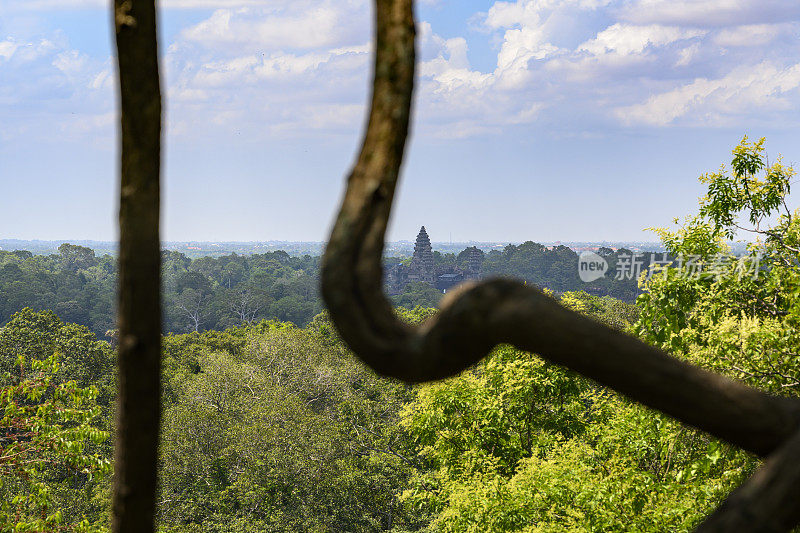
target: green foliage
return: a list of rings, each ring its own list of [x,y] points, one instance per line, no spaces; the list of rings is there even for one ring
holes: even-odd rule
[[[102,412],[96,403],[98,392],[96,387],[79,387],[75,381],[58,382],[59,370],[58,358],[54,355],[43,360],[35,359],[29,361],[21,355],[16,359],[20,378],[0,389],[0,455],[0,529],[7,531],[49,532],[56,531],[103,531],[102,523],[93,523],[79,513],[82,506],[69,507],[75,501],[75,492],[88,493],[74,487],[87,487],[94,477],[109,474],[111,461],[100,452],[100,447],[110,435],[93,424]]]
[[[403,498],[421,514],[432,514],[434,529],[445,532],[568,531],[687,531],[753,469],[754,462],[747,456],[639,406],[536,357],[508,347],[501,347],[471,370],[449,380],[421,387],[415,400],[404,409],[402,422],[413,438],[425,466],[417,472]],[[616,327],[628,327],[636,314],[619,301],[616,305],[584,293],[565,293],[561,302]]]
[[[75,381],[79,387],[95,386],[99,391],[99,404],[109,411],[114,385],[114,354],[107,342],[97,341],[94,335],[86,327],[62,322],[52,311],[37,312],[26,308],[13,315],[8,323],[0,329],[0,386],[12,384],[20,380],[36,361],[41,361],[56,353],[60,356],[57,373],[53,378],[56,383]],[[21,368],[18,363],[20,356],[26,361],[26,366]]]
[[[395,311],[400,319],[410,324],[419,324],[430,318],[436,314],[435,308],[419,306],[412,309],[401,307],[396,308]]]
[[[774,164],[768,165],[765,152],[765,138],[751,143],[746,135],[733,151],[734,157],[731,164],[733,174],[729,176],[724,166],[716,173],[709,173],[700,177],[700,181],[708,186],[708,193],[701,201],[700,216],[714,224],[714,232],[722,232],[729,238],[733,238],[737,227],[736,220],[743,213],[757,229],[764,220],[782,207],[786,207],[785,198],[790,191],[790,180],[795,173],[792,167],[783,167],[780,156]],[[757,176],[760,171],[764,171],[763,177]],[[787,208],[786,216],[791,216]]]
[[[381,379],[357,362],[341,344],[325,314],[320,314],[306,330],[285,322],[263,321],[225,330],[166,336],[163,341],[164,416],[159,506],[160,530],[173,532],[420,531],[427,522],[398,499],[418,461],[399,422],[399,411],[414,395],[407,386]],[[15,315],[0,332],[0,346],[17,358],[6,372],[2,400],[6,415],[0,437],[0,501],[8,502],[3,509],[5,524],[21,531],[100,531],[107,525],[110,494],[106,473],[110,465],[111,448],[106,438],[111,424],[110,395],[102,395],[114,378],[109,344],[95,341],[85,328],[61,322],[53,313],[25,310]],[[433,311],[419,308],[402,314],[419,321]],[[82,387],[76,378],[106,385]],[[45,353],[59,352],[59,365]]]
[[[403,420],[426,464],[414,477],[404,499],[421,513],[433,515],[433,526],[440,531],[688,531],[758,465],[753,457],[610,393],[526,354],[503,347],[473,369],[446,382],[425,386],[404,412]],[[582,292],[563,292],[562,304],[621,329],[626,329],[688,361],[727,374],[777,394],[795,395],[799,393],[800,343],[797,326],[800,316],[799,221],[785,204],[793,168],[766,164],[763,141],[753,144],[745,140],[734,151],[732,178],[723,171],[701,178],[710,187],[698,214],[676,231],[656,230],[676,263],[641,280],[644,290],[636,309]],[[756,226],[750,230],[765,238],[751,245],[746,257],[733,257],[725,241],[743,216]],[[777,217],[774,226],[765,228],[766,220]],[[755,178],[764,169],[765,177]]]
[[[713,224],[699,217],[686,218],[683,226],[672,232],[665,228],[647,228],[657,234],[671,257],[686,256],[697,256],[701,259],[708,260],[717,254],[724,252],[729,249],[724,241],[723,235],[714,228]],[[674,219],[674,223],[678,224],[678,219]]]
[[[44,256],[15,252],[0,251],[0,324],[6,322],[12,314],[26,307],[38,310],[51,309],[65,321],[86,325],[99,336],[113,327],[116,277],[114,260],[109,256],[95,258],[93,251],[79,246],[63,245],[59,255]]]
[[[676,232],[658,231],[673,255],[687,257],[696,253],[705,272],[694,276],[684,265],[676,265],[644,282],[645,293],[640,297],[641,316],[633,330],[644,339],[692,362],[724,373],[775,393],[797,395],[800,391],[800,381],[796,378],[800,362],[800,339],[797,328],[800,318],[800,273],[797,268],[800,255],[796,246],[800,237],[800,225],[797,214],[788,209],[786,201],[793,169],[778,162],[769,167],[764,154],[764,139],[752,144],[746,138],[733,150],[733,177],[724,171],[700,177],[709,189],[700,202],[700,213]],[[766,238],[750,245],[748,256],[737,258],[731,257],[719,237],[729,235],[738,225],[735,221],[743,216],[756,226],[751,230]],[[777,216],[772,227],[764,227],[766,219]],[[758,179],[755,174],[763,170],[766,176]]]
[[[788,209],[786,197],[794,170],[778,162],[770,166],[766,160],[763,139],[751,144],[746,138],[733,150],[732,177],[722,168],[718,173],[702,175],[701,180],[709,189],[700,202],[699,215],[688,219],[686,225],[675,232],[658,231],[672,254],[678,257],[699,256],[699,265],[706,270],[702,273],[694,272],[681,262],[642,282],[645,291],[638,302],[642,314],[632,330],[649,342],[693,363],[725,374],[776,394],[794,396],[800,395],[800,338],[797,327],[800,316],[800,273],[797,268],[800,257],[797,246],[799,234],[798,212]],[[704,477],[721,463],[725,465],[725,473],[732,478],[742,477],[751,472],[755,461],[710,440],[704,461],[690,464],[681,471],[677,481]],[[758,241],[750,244],[748,254],[738,258],[732,257],[721,238],[733,236],[737,228],[759,235]],[[744,229],[738,221],[744,217],[754,226]],[[763,170],[764,178],[756,177]]]
[[[413,309],[418,307],[429,308],[436,308],[443,295],[443,293],[425,282],[414,282],[407,285],[402,293],[392,298],[395,305],[401,307],[408,309]]]
[[[177,252],[163,251],[162,256],[164,291],[164,327],[167,332],[218,330],[271,318],[303,325],[322,310],[317,285],[318,257],[291,257],[283,251],[245,256],[202,257],[193,260]],[[59,254],[46,256],[20,252],[0,251],[0,324],[8,321],[13,314],[26,307],[36,310],[52,310],[65,321],[87,326],[99,338],[114,328],[114,306],[117,280],[116,261],[110,256],[96,257],[91,249],[64,243],[59,248]]]
[[[323,310],[318,291],[319,257],[293,257],[282,251],[261,254],[190,258],[179,252],[163,250],[162,257],[164,331],[175,333],[223,329],[268,319],[291,322],[302,327]],[[99,339],[114,331],[117,272],[115,259],[108,254],[98,258],[90,248],[64,243],[59,248],[59,253],[47,256],[21,251],[0,251],[0,324],[7,322],[13,314],[26,307],[36,310],[51,310],[64,321],[87,326]],[[502,276],[517,278],[557,292],[585,290],[594,295],[609,295],[625,301],[633,301],[639,292],[635,280],[614,278],[615,270],[620,254],[629,254],[627,250],[600,249],[600,253],[608,260],[610,267],[606,276],[586,285],[577,276],[577,253],[564,246],[549,248],[531,241],[482,254],[480,273],[483,277]],[[432,308],[437,306],[442,296],[441,292],[423,283],[411,283],[393,298],[395,305],[411,309],[418,306]],[[468,269],[468,254],[466,250],[457,255],[434,253],[436,271],[450,271],[455,268]],[[387,265],[401,262],[396,258],[386,258]]]
[[[608,296],[597,297],[582,291],[572,291],[561,294],[561,303],[571,309],[621,330],[628,330],[636,321],[640,311],[635,305],[624,302]]]
[[[95,253],[92,249],[86,247],[64,243],[58,249],[60,256],[60,260],[62,264],[66,269],[77,272],[78,270],[91,268],[97,264]]]
[[[502,251],[492,250],[486,256],[481,267],[481,274],[485,276],[502,276],[516,278],[559,293],[584,290],[594,295],[604,295],[628,302],[633,302],[639,291],[634,279],[616,279],[617,267],[620,257],[630,256],[632,251],[622,248],[615,251],[608,248],[600,248],[598,252],[608,263],[609,267],[604,277],[589,283],[581,281],[578,274],[578,254],[568,247],[560,245],[549,248],[537,243],[529,241],[518,245],[508,245]],[[643,258],[645,265],[650,261],[646,254]]]
[[[222,330],[228,327],[258,322],[265,319],[274,319],[305,325],[322,310],[317,284],[319,257],[292,257],[282,251],[244,256],[234,254],[217,258],[203,257],[191,260],[177,252],[162,252],[163,259],[165,330],[172,332],[200,331],[212,329]]]
[[[277,323],[266,323],[214,333],[169,336],[165,340],[165,380],[169,389],[165,408],[162,453],[160,521],[163,532],[202,532],[387,531],[397,527],[416,531],[420,523],[397,498],[412,471],[415,459],[406,450],[407,442],[397,422],[399,411],[411,392],[404,386],[381,379],[355,361],[331,332],[326,317],[322,314],[305,330]]]

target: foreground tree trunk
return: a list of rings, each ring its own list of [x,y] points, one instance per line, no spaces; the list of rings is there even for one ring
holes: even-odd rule
[[[800,400],[775,397],[676,359],[647,344],[566,309],[538,289],[502,278],[467,284],[445,296],[437,315],[416,329],[399,322],[383,292],[382,259],[386,228],[402,163],[411,110],[415,68],[413,0],[376,0],[376,51],[371,109],[362,148],[347,182],[346,192],[326,250],[322,267],[322,293],[338,332],[356,354],[379,373],[410,382],[437,380],[459,373],[482,358],[497,344],[508,343],[576,371],[639,402],[768,459],[761,471],[731,495],[731,499],[701,526],[699,531],[749,531],[758,522],[760,531],[786,531],[800,522],[800,502],[796,502],[800,476],[800,452],[796,444],[800,427]]]
[[[160,362],[161,334],[159,217],[160,213],[160,182],[161,104],[156,23],[155,0],[114,0],[114,17],[119,75],[121,123],[119,290],[118,318],[119,324],[119,387],[117,399],[112,527],[115,533],[148,533],[153,531],[157,477],[157,452],[160,418]]]

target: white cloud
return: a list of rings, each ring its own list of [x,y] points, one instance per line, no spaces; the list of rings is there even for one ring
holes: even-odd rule
[[[563,9],[590,9],[607,2],[603,0],[519,0],[515,2],[495,2],[484,16],[483,27],[489,30],[504,30],[497,60],[497,66],[493,75],[498,87],[511,90],[520,88],[530,81],[531,63],[543,60],[558,53],[560,49],[551,42],[554,30],[548,23],[551,19],[554,10]]]
[[[423,23],[420,28],[421,46],[432,58],[422,62],[419,69],[421,81],[417,96],[419,121],[418,130],[425,134],[444,139],[457,139],[477,135],[491,135],[499,133],[509,126],[531,123],[545,106],[520,94],[510,97],[509,92],[514,90],[513,84],[508,81],[516,72],[524,76],[527,64],[536,54],[522,44],[515,59],[509,60],[499,59],[509,52],[509,44],[498,55],[498,66],[493,72],[485,73],[472,69],[468,59],[468,44],[464,38],[444,39],[432,32],[429,25]]]
[[[546,37],[540,29],[525,26],[520,29],[507,30],[504,37],[504,41],[497,59],[497,65],[498,77],[509,87],[519,87],[528,81],[530,72],[529,65],[532,60],[542,60],[558,51],[557,47],[546,41]]]
[[[9,59],[15,52],[19,45],[11,39],[7,39],[0,42],[0,59]]]
[[[592,127],[600,131],[623,126],[645,128],[684,124],[718,124],[748,120],[783,109],[784,120],[798,120],[797,67],[800,53],[794,41],[800,30],[800,11],[788,0],[516,0],[494,2],[485,12],[471,17],[472,27],[442,37],[425,21],[419,22],[419,53],[415,130],[419,135],[449,138],[496,134],[512,129],[539,128],[549,134],[580,135]],[[371,9],[369,0],[162,0],[163,8],[213,7],[199,23],[193,14],[191,23],[170,33],[174,41],[163,43],[164,86],[167,97],[168,131],[184,139],[236,132],[249,137],[356,135],[362,126],[371,66]],[[0,35],[0,101],[14,107],[44,96],[82,117],[87,131],[108,127],[104,117],[114,107],[112,61],[73,47],[55,34],[27,38]],[[58,9],[83,5],[107,8],[105,0],[30,1],[25,6]],[[740,13],[752,13],[760,5],[767,11],[746,21]],[[65,129],[81,121],[63,120]],[[779,13],[785,20],[771,22]]]
[[[744,25],[721,29],[714,37],[713,40],[716,45],[723,47],[759,47],[764,46],[770,43],[780,35],[791,30],[792,24],[760,24]]]
[[[616,114],[624,123],[663,126],[676,122],[679,118],[686,118],[688,123],[698,125],[722,125],[731,117],[751,114],[755,111],[761,113],[770,111],[791,109],[797,105],[787,98],[800,87],[800,63],[784,68],[777,67],[768,62],[763,62],[755,66],[738,67],[722,78],[714,79],[699,78],[690,83],[670,91],[652,96],[646,102],[617,109]]]
[[[514,2],[499,1],[494,3],[485,16],[484,25],[489,28],[493,29],[512,28],[518,26],[536,26],[541,20],[541,13],[556,10],[594,10],[609,5],[613,0],[518,0]]]
[[[622,19],[639,24],[648,24],[652,23],[685,25],[703,27],[714,27],[790,20],[800,15],[800,3],[790,0],[634,0],[622,3],[619,14]]]
[[[101,9],[109,9],[108,0],[5,0],[3,7],[10,10],[52,10],[96,8]],[[172,9],[209,9],[251,7],[262,7],[267,3],[263,0],[159,0],[159,8]],[[292,2],[285,0],[272,0],[268,3],[273,7],[278,4],[287,5]],[[435,5],[441,2],[441,0],[421,0],[422,4]]]
[[[539,12],[540,10],[534,1],[520,0],[514,3],[508,2],[495,2],[488,11],[484,23],[486,27],[493,29],[502,29],[516,27],[521,25],[528,26],[538,25],[541,19]]]
[[[300,0],[277,6],[216,11],[203,21],[181,32],[176,41],[170,44],[164,60],[169,106],[169,134],[188,138],[205,135],[212,131],[246,134],[249,139],[264,136],[321,136],[355,132],[361,127],[370,58],[368,10],[358,13],[364,0],[335,2],[326,0]],[[201,111],[210,119],[198,124],[197,114]]]
[[[675,66],[681,67],[689,65],[700,50],[701,46],[699,42],[695,42],[689,46],[681,49],[678,53],[678,58],[676,62],[675,61]]]
[[[88,57],[82,54],[77,50],[69,50],[60,53],[55,57],[52,63],[58,70],[69,76],[78,75],[84,72],[88,64]]]
[[[192,9],[204,9],[227,8],[254,6],[264,6],[263,0],[161,0],[160,5],[165,8]]]
[[[90,134],[95,133],[99,130],[103,130],[107,131],[111,129],[118,119],[118,115],[114,110],[102,113],[94,114],[83,114],[79,116],[72,117],[70,127],[70,131],[76,131]]]
[[[444,137],[491,134],[516,124],[554,120],[561,125],[572,120],[610,122],[659,128],[679,120],[715,125],[773,109],[795,109],[800,107],[795,80],[796,68],[759,64],[763,57],[726,51],[733,46],[760,49],[774,41],[774,36],[797,30],[797,23],[741,25],[739,11],[764,7],[761,19],[791,14],[800,10],[772,0],[677,0],[668,2],[660,0],[521,0],[495,2],[482,18],[482,27],[494,34],[498,47],[496,68],[488,73],[469,68],[467,40],[457,39],[439,40],[439,53],[421,65],[421,113],[425,111],[429,129]],[[606,15],[621,14],[621,18],[568,48],[564,47],[564,19],[581,28],[581,17],[591,21],[593,11],[607,8]],[[778,64],[794,65],[800,58],[800,52],[787,43],[771,51]],[[424,27],[421,33],[428,44],[436,40],[429,27]]]
[[[640,26],[617,23],[597,34],[596,38],[588,41],[579,46],[579,51],[587,51],[595,55],[602,55],[609,52],[624,55],[641,54],[647,47],[657,47],[704,35],[706,31],[695,29],[685,29],[673,26],[653,25]]]
[[[322,132],[350,130],[361,125],[365,114],[365,103],[358,104],[314,104],[304,105],[285,114],[269,126],[273,134],[282,136],[289,135],[306,135],[309,129]]]
[[[308,6],[302,1],[298,6],[285,9],[246,8],[236,9],[221,9],[214,12],[211,17],[200,23],[183,31],[181,36],[183,40],[207,47],[228,46],[271,49],[278,48],[291,48],[312,49],[327,46],[333,46],[345,40],[355,32],[352,22],[353,18],[347,10],[326,2],[313,6]]]
[[[291,8],[272,10],[218,10],[206,20],[181,33],[177,42],[171,44],[166,58],[171,132],[189,136],[197,134],[196,120],[190,118],[199,106],[209,111],[212,127],[239,131],[258,128],[275,135],[322,135],[357,132],[362,125],[371,60],[368,29],[368,13],[353,14],[362,7],[357,2],[344,3],[326,19],[346,20],[348,25],[317,25],[319,32],[310,40],[301,35],[288,36],[283,29],[296,26],[285,22],[297,16],[312,16],[314,12],[294,13]],[[505,91],[514,90],[513,82],[523,79],[530,61],[543,59],[554,47],[540,41],[529,27],[510,29],[509,39],[498,55],[498,66],[494,72],[481,72],[472,68],[468,58],[468,42],[462,37],[445,39],[435,34],[428,23],[420,22],[419,29],[421,60],[419,65],[418,104],[420,130],[428,134],[448,138],[496,131],[503,126],[532,122],[545,105],[524,95],[509,99]],[[316,4],[324,7],[334,5],[322,0]],[[364,38],[360,44],[349,44],[360,37]]]
[[[183,81],[195,87],[205,88],[216,87],[239,87],[267,80],[275,81],[280,80],[284,81],[295,80],[304,81],[303,76],[336,64],[344,70],[359,70],[366,66],[369,49],[367,45],[358,47],[347,47],[332,49],[322,52],[312,52],[300,55],[281,53],[273,53],[268,57],[253,55],[234,57],[230,59],[213,61],[203,64],[187,79],[185,75],[188,71],[184,71]],[[356,58],[355,62],[348,62],[349,58]]]
[[[432,32],[429,24],[423,21],[420,25],[420,46],[423,50],[423,58],[418,66],[418,73],[421,78],[439,80],[444,83],[462,78],[470,78],[481,73],[471,70],[467,55],[468,49],[467,41],[460,37],[449,39],[445,39]],[[426,54],[434,57],[427,60],[423,59]]]
[[[112,72],[111,68],[106,68],[94,76],[89,85],[91,89],[110,89],[113,85],[113,79]]]
[[[14,35],[0,41],[0,105],[4,106],[3,137],[16,140],[31,135],[36,141],[93,138],[101,131],[107,137],[110,126],[108,115],[113,109],[109,62],[95,59],[80,51],[70,47],[66,40],[55,34],[48,38],[24,39]]]
[[[32,62],[54,51],[59,48],[55,43],[48,39],[40,39],[37,41],[18,41],[12,37],[9,37],[0,42],[0,60],[12,60],[18,63]]]
[[[370,60],[370,10],[367,0],[278,0],[253,7],[218,9],[202,21],[182,30],[175,41],[168,44],[164,62],[168,101],[168,129],[170,134],[188,138],[208,135],[214,131],[241,134],[251,138],[270,136],[317,136],[352,134],[361,127]],[[197,114],[201,113],[211,118],[199,122]]]
[[[509,124],[526,124],[531,122],[537,118],[539,114],[546,106],[546,105],[540,102],[535,102],[526,106],[510,117]]]

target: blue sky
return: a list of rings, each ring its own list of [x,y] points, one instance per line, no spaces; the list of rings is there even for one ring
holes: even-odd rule
[[[457,240],[655,240],[642,228],[664,224],[695,209],[701,191],[696,177],[730,160],[730,150],[744,134],[767,137],[769,154],[796,163],[800,155],[800,2],[793,0],[520,0],[513,2],[430,0],[418,3],[420,66],[413,132],[389,238],[412,239],[423,223],[434,241]],[[366,0],[162,0],[161,46],[166,102],[163,238],[170,240],[323,240],[326,235],[348,170],[360,140],[370,67],[371,6]],[[115,239],[116,179],[115,87],[108,8],[106,0],[0,0],[0,238]]]

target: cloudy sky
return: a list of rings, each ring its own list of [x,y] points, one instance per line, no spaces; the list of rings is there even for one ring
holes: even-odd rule
[[[696,176],[730,160],[730,150],[744,134],[766,137],[771,159],[781,152],[788,163],[800,160],[800,3],[795,0],[429,0],[418,3],[420,75],[412,137],[391,230],[391,239],[412,239],[423,223],[434,240],[655,240],[642,230],[694,211],[700,190]],[[165,0],[161,1],[161,46],[166,102],[164,238],[170,240],[322,240],[327,232],[362,130],[370,67],[371,5],[365,0]],[[115,82],[108,0],[0,0],[0,238],[109,239],[115,238]]]

